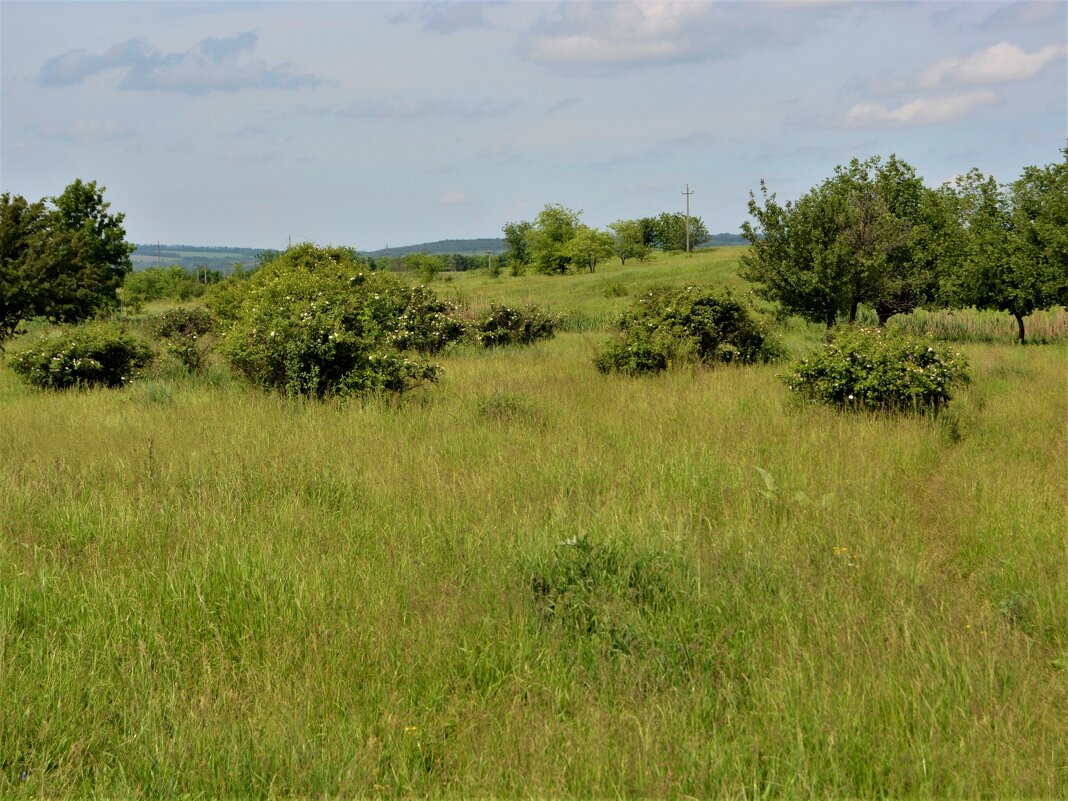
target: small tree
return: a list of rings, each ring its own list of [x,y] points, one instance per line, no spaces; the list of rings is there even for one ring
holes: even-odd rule
[[[627,259],[635,258],[643,262],[648,254],[648,247],[644,241],[643,226],[639,220],[619,220],[609,225],[612,241],[612,251],[621,260],[621,265],[625,265]]]
[[[524,266],[530,263],[530,256],[528,238],[533,225],[530,221],[507,222],[502,228],[506,247],[505,256],[515,270],[515,265]]]
[[[567,253],[576,269],[586,269],[590,274],[594,272],[598,262],[612,256],[612,239],[609,234],[581,224],[576,230],[567,247]]]
[[[548,204],[538,215],[527,235],[528,250],[531,261],[540,272],[549,274],[558,273],[565,273],[570,269],[571,259],[569,245],[579,226],[580,211],[573,211],[560,204]]]

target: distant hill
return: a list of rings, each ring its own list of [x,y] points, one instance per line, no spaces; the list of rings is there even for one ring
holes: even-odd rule
[[[386,248],[374,251],[360,251],[365,255],[373,257],[401,256],[421,252],[434,254],[484,255],[488,252],[495,254],[503,253],[506,249],[504,240],[500,238],[484,238],[480,239],[451,239],[419,244]]]
[[[729,246],[750,244],[745,238],[738,234],[726,233],[719,233],[711,236],[707,242],[703,243],[702,247]]]
[[[159,265],[164,267],[176,264],[189,269],[204,268],[217,270],[225,275],[231,272],[235,263],[242,263],[247,267],[254,266],[265,249],[227,246],[213,247],[182,244],[136,244],[132,258],[134,269],[145,269]],[[506,251],[505,241],[501,238],[479,238],[475,239],[452,239],[359,252],[371,257],[395,257],[421,252],[432,254],[456,254],[468,256],[483,256],[488,252],[496,255]],[[720,233],[712,236],[701,248],[725,246],[744,245],[748,242],[738,234]]]
[[[253,267],[257,262],[258,256],[265,250],[261,248],[231,247],[213,247],[177,244],[136,244],[131,258],[135,271],[159,266],[164,267],[179,265],[188,269],[206,268],[218,271],[225,275],[231,272],[235,263],[242,263],[247,267]]]

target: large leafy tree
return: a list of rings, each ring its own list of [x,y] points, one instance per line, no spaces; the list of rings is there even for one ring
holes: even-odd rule
[[[44,202],[29,203],[24,197],[3,192],[0,196],[0,344],[15,333],[20,322],[30,314],[33,300],[31,275],[28,269],[31,262],[35,261],[47,238],[49,223],[49,214]]]
[[[1063,161],[1043,167],[1027,167],[1020,178],[1011,185],[1000,186],[994,178],[973,170],[960,181],[956,193],[961,226],[963,233],[959,264],[945,282],[948,297],[956,304],[1011,313],[1017,322],[1019,343],[1026,342],[1025,318],[1037,310],[1068,303],[1068,154],[1067,150]]]
[[[104,187],[76,180],[60,196],[30,204],[23,197],[4,194],[0,200],[0,339],[12,336],[21,320],[41,315],[55,322],[66,323],[81,321],[117,304],[117,292],[132,265],[129,257],[134,247],[125,241],[124,214],[109,214],[110,204],[103,200]]]
[[[569,209],[560,204],[547,204],[537,216],[527,235],[527,242],[530,259],[540,273],[566,273],[570,268],[572,257],[569,245],[580,225],[579,218],[582,212]]]
[[[942,193],[926,188],[911,166],[891,155],[885,163],[878,157],[850,163],[796,201],[780,205],[761,182],[762,204],[751,193],[748,210],[755,223],[745,221],[741,230],[753,247],[743,259],[742,276],[758,284],[760,295],[778,302],[784,310],[831,326],[840,313],[855,321],[860,303],[868,303],[876,310],[881,325],[893,314],[907,312],[936,298],[941,261],[936,242],[953,227],[953,217]]]

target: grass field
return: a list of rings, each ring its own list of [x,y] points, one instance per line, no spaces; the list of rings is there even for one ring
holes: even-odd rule
[[[0,796],[290,797],[301,796],[864,798],[1067,797],[1068,778],[1068,558],[1065,463],[1066,345],[971,341],[958,344],[972,364],[973,379],[940,418],[853,415],[791,404],[776,365],[676,371],[645,380],[603,376],[590,366],[612,316],[653,283],[713,282],[748,291],[735,277],[737,250],[725,249],[566,277],[459,275],[434,287],[475,307],[494,301],[535,302],[566,318],[562,334],[523,350],[462,348],[443,358],[443,380],[402,399],[303,404],[245,388],[217,365],[202,377],[155,374],[124,390],[48,394],[30,390],[0,367]],[[793,352],[818,344],[822,329],[793,323],[782,334]]]

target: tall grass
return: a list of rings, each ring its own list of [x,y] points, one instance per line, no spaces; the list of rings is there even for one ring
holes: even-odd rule
[[[967,342],[974,379],[941,417],[862,416],[791,404],[773,366],[684,371],[638,380],[599,375],[589,363],[605,332],[573,329],[525,350],[463,348],[445,359],[443,381],[405,398],[302,404],[246,389],[216,370],[207,377],[159,376],[123,392],[36,393],[0,376],[0,796],[332,796],[1061,797],[1068,791],[1068,550],[1065,544],[1064,346],[1026,349]],[[607,297],[595,276],[456,279],[472,304],[528,301],[594,319],[628,298]],[[635,289],[665,278],[655,265],[615,280]],[[718,268],[696,257],[676,280]],[[793,332],[814,345],[821,331]]]

